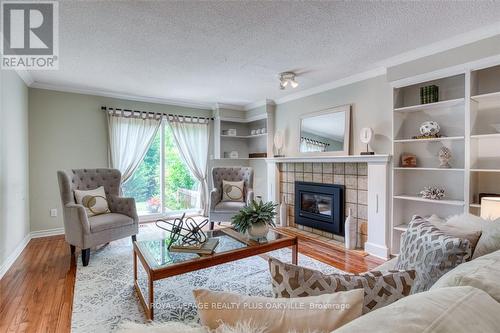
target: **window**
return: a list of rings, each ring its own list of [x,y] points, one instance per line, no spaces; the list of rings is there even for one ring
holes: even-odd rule
[[[131,178],[124,183],[122,188],[125,196],[135,198],[138,214],[141,216],[167,214],[172,214],[180,211],[193,210],[197,208],[198,188],[198,182],[191,174],[188,168],[184,163],[175,143],[175,140],[167,124],[162,123],[161,127],[152,142],[143,160]],[[161,151],[162,145],[165,149]]]

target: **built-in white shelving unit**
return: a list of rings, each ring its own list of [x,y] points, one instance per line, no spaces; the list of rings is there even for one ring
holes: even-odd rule
[[[497,148],[500,146],[500,66],[495,66],[473,70],[470,72],[471,80],[470,92],[472,96],[470,100],[470,132],[471,136],[470,145],[470,175],[469,212],[476,214],[480,214],[480,194],[500,194],[500,149]]]
[[[214,159],[219,160],[238,160],[242,161],[249,160],[258,160],[273,156],[272,148],[273,148],[272,142],[274,133],[274,104],[269,102],[257,113],[253,113],[246,111],[239,112],[231,110],[217,108],[214,112]],[[267,156],[249,158],[250,153],[265,153]],[[232,151],[238,152],[238,158],[231,158],[227,155]],[[224,133],[230,129],[236,130],[236,135],[229,135]],[[265,129],[265,133],[252,134],[253,130],[261,130]]]
[[[467,136],[466,129],[466,76],[464,72],[448,77],[442,77],[428,82],[416,82],[410,85],[398,86],[394,88],[393,145],[393,159],[392,178],[393,182],[392,219],[392,254],[398,253],[400,236],[407,228],[407,224],[413,215],[427,215],[436,214],[445,216],[459,213],[464,211],[468,198],[465,194],[466,174],[467,161],[465,157]],[[431,120],[435,121],[440,125],[442,138],[415,139],[419,134],[419,128],[422,123]],[[437,85],[439,89],[439,102],[424,104],[420,104],[420,86]],[[425,186],[438,186],[446,189],[446,197],[440,200],[423,199],[419,193]],[[452,168],[439,168],[440,162],[438,156],[439,150],[444,146],[451,150],[453,156],[451,162]],[[403,154],[414,154],[417,158],[417,166],[407,168],[401,166],[401,158]]]
[[[437,77],[425,82],[417,78],[412,83],[410,78],[401,84],[395,83],[393,93],[394,101],[393,124],[393,160],[392,177],[393,191],[391,227],[392,233],[391,241],[392,253],[396,255],[399,251],[400,234],[407,229],[407,224],[413,215],[428,215],[435,214],[443,218],[466,211],[475,214],[480,214],[480,194],[500,194],[500,125],[500,65],[492,67],[465,69],[447,77]],[[435,120],[441,127],[442,138],[424,139],[413,139],[418,133],[419,125],[428,120]],[[419,87],[435,84],[439,87],[439,103],[420,104]],[[441,200],[422,199],[418,193],[425,186],[438,186],[446,189],[446,197]],[[451,168],[447,169],[439,168],[438,153],[442,146],[449,147],[452,153]],[[401,156],[404,152],[417,155],[417,166],[408,168],[401,167]]]

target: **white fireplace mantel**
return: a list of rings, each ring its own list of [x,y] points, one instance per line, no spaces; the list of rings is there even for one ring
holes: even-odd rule
[[[282,163],[367,163],[368,175],[367,179],[368,187],[368,231],[367,240],[365,244],[365,251],[370,254],[381,258],[388,259],[390,254],[390,234],[389,197],[390,193],[389,188],[389,175],[391,155],[350,155],[348,156],[303,156],[270,158],[266,159],[268,176],[268,191],[269,199],[276,202],[280,202],[279,184],[280,180],[278,165]]]
[[[269,163],[332,163],[388,163],[391,159],[391,155],[383,154],[378,155],[359,155],[337,156],[306,156],[284,157],[267,158],[265,162]]]

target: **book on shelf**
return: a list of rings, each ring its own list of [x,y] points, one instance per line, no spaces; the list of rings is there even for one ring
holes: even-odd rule
[[[172,244],[169,249],[172,252],[197,253],[198,254],[213,254],[215,249],[218,245],[220,239],[214,238],[209,238],[206,242],[194,245],[177,243]]]

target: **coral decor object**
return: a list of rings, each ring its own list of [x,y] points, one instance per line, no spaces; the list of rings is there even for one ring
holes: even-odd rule
[[[421,197],[425,199],[438,200],[439,200],[445,197],[445,189],[434,186],[429,186],[431,187],[424,187],[424,188],[420,193]]]
[[[438,156],[439,156],[440,164],[439,168],[451,168],[451,166],[449,162],[450,161],[452,157],[451,150],[448,148],[443,146],[440,150]]]

